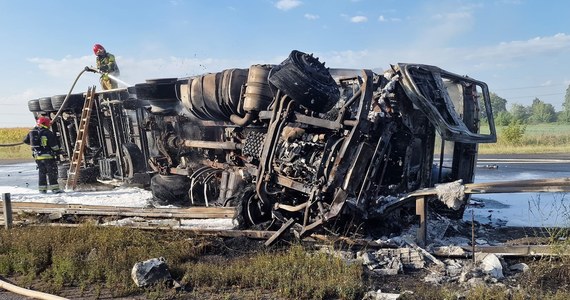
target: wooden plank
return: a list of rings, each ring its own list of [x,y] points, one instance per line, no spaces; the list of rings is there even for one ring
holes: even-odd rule
[[[475,249],[476,252],[491,253],[503,256],[539,256],[566,255],[570,255],[570,251],[562,251],[550,245],[516,245],[512,246],[507,245],[503,246],[477,246]],[[472,252],[471,247],[462,247],[467,251]]]
[[[55,213],[78,215],[94,215],[113,216],[130,217],[135,216],[161,218],[203,219],[212,218],[232,218],[235,213],[235,208],[231,207],[201,207],[179,208],[139,208],[110,206],[88,205],[64,204],[42,203],[16,202],[12,202],[12,211],[15,213],[21,212],[50,214]]]

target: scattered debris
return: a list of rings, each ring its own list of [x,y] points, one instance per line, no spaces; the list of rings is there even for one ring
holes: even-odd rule
[[[173,280],[167,266],[164,258],[160,257],[161,258],[154,258],[141,262],[137,262],[133,267],[131,273],[131,277],[135,283],[139,287],[145,287],[150,286],[157,283],[164,282],[169,282]]]

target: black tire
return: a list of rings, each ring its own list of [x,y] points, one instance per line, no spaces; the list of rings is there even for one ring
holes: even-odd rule
[[[39,105],[42,111],[49,112],[55,111],[52,105],[51,101],[51,97],[41,97],[43,98],[39,98]]]
[[[28,101],[28,107],[30,112],[37,112],[41,111],[41,109],[39,103],[39,99],[33,99]]]
[[[146,172],[146,166],[143,154],[137,145],[133,143],[126,143],[122,145],[123,155],[124,160],[123,163],[123,175],[128,178],[132,178],[136,173],[142,173]]]
[[[273,69],[269,76],[269,82],[289,96],[299,104],[307,108],[316,112],[324,113],[330,110],[338,101],[340,94],[337,84],[323,64],[311,55],[295,50],[293,50],[289,57],[278,66]]]
[[[246,229],[259,224],[269,221],[271,218],[270,208],[263,204],[257,196],[254,186],[251,185],[241,190],[237,197],[238,204],[236,208],[236,214],[233,216],[238,225],[238,229]]]
[[[81,110],[83,107],[84,103],[84,99],[83,94],[70,94],[66,104],[65,105],[64,110]],[[51,97],[51,103],[54,110],[59,110],[62,106],[65,99],[66,95],[56,95]]]
[[[189,205],[190,203],[188,193],[190,186],[190,181],[187,176],[175,175],[165,175],[157,174],[151,178],[151,182],[150,184],[154,201],[158,204],[163,205]]]

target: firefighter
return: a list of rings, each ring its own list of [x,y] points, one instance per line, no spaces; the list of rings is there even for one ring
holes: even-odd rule
[[[37,119],[37,124],[28,134],[24,139],[23,143],[30,145],[36,162],[39,175],[38,186],[39,192],[45,194],[50,189],[53,193],[59,193],[63,192],[59,187],[57,180],[58,174],[57,159],[61,153],[57,138],[53,132],[49,130],[51,124],[51,120],[48,117],[42,116]]]
[[[93,47],[93,51],[96,56],[96,65],[98,70],[101,74],[100,81],[102,89],[105,90],[114,89],[118,87],[117,81],[110,79],[109,75],[116,77],[120,76],[120,72],[113,54],[107,52],[103,46],[99,44],[95,44]]]

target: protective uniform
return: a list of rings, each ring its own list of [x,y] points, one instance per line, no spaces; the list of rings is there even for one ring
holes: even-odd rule
[[[46,117],[40,117],[37,121],[37,125],[32,129],[24,139],[23,142],[31,146],[32,150],[37,166],[39,173],[38,188],[40,193],[46,193],[49,189],[54,193],[58,193],[62,192],[57,181],[58,173],[57,162],[56,158],[61,152],[56,136],[49,128],[51,120]]]
[[[103,90],[107,90],[117,88],[118,86],[117,82],[110,79],[108,75],[110,74],[116,77],[120,76],[120,72],[116,62],[115,58],[112,54],[107,52],[103,46],[99,44],[95,44],[93,48],[94,54],[97,56],[96,61],[97,68],[102,74],[100,78],[100,82]]]

